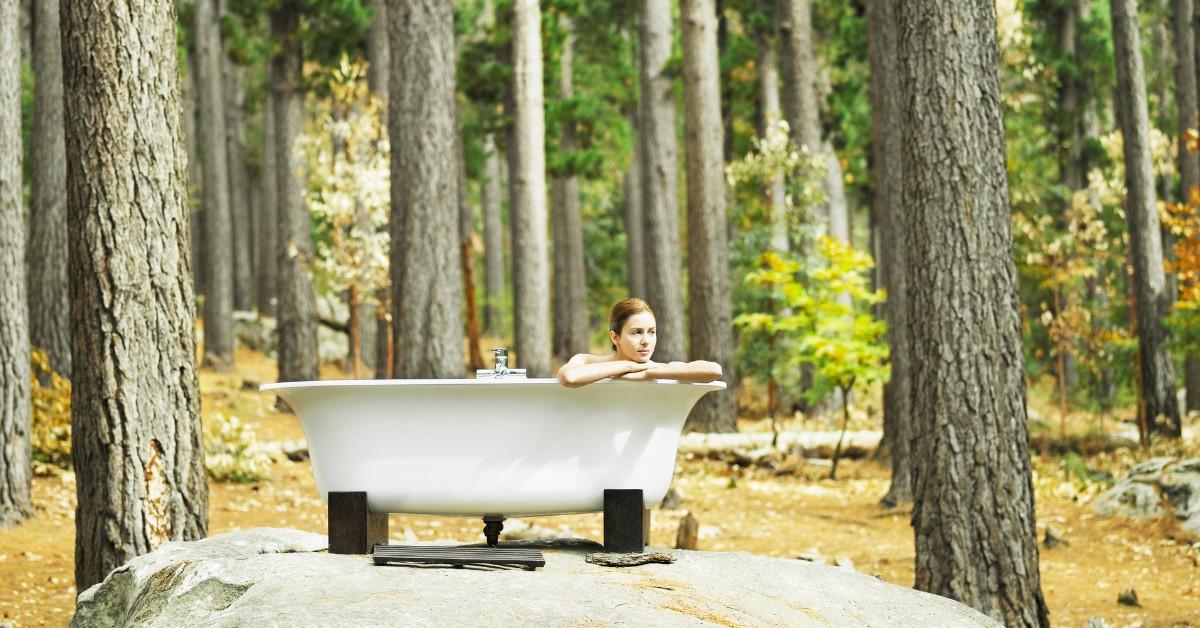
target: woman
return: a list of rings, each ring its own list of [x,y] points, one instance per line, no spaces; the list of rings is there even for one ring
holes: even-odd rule
[[[610,315],[610,338],[614,352],[606,355],[577,354],[560,368],[557,376],[563,386],[574,388],[609,378],[633,381],[642,381],[656,379],[670,379],[685,382],[708,382],[720,379],[722,375],[721,366],[714,362],[704,361],[659,363],[651,360],[656,343],[656,321],[652,309],[642,299],[630,298],[617,303]]]

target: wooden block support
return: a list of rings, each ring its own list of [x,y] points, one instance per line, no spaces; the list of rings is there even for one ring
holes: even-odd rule
[[[334,554],[371,554],[377,543],[387,544],[388,539],[388,513],[373,513],[369,511],[366,492],[329,492],[328,497],[328,525],[329,553]]]
[[[643,493],[642,489],[605,489],[604,494],[603,534],[605,551],[612,553],[641,553],[648,543],[650,526],[650,512],[644,506]]]

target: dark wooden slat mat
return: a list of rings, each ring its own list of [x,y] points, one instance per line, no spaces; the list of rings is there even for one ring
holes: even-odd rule
[[[384,565],[393,563],[442,564],[458,567],[468,565],[513,566],[525,567],[532,570],[545,565],[545,560],[540,550],[523,548],[440,546],[380,545],[375,546],[372,556],[375,565]]]

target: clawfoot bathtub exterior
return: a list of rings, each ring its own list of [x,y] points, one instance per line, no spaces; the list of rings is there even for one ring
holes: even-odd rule
[[[683,424],[692,407],[705,393],[726,388],[724,383],[688,384],[665,380],[646,382],[603,381],[576,389],[565,388],[554,379],[502,379],[317,381],[269,384],[260,389],[280,395],[302,420],[318,490],[326,500],[331,492],[366,492],[369,512],[498,517],[604,511],[604,489],[641,489],[645,508],[659,504],[668,488]]]

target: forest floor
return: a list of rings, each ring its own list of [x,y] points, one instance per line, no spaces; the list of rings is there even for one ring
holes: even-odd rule
[[[909,508],[886,510],[878,505],[888,486],[889,470],[869,459],[845,460],[839,467],[839,480],[829,480],[827,465],[802,463],[786,474],[754,466],[742,468],[718,460],[680,455],[673,485],[684,498],[678,510],[655,510],[652,519],[652,545],[673,547],[679,519],[689,510],[701,523],[698,550],[739,551],[793,559],[801,555],[826,557],[831,562],[849,560],[856,569],[902,586],[912,586],[915,559]],[[1039,539],[1048,525],[1070,544],[1049,549],[1040,545],[1042,585],[1055,626],[1082,626],[1088,617],[1100,617],[1113,626],[1200,626],[1200,543],[1169,525],[1098,518],[1086,503],[1100,488],[1075,481],[1060,460],[1046,456],[1034,465]],[[66,625],[74,609],[74,473],[51,467],[34,480],[35,517],[0,534],[0,626]],[[308,462],[282,459],[269,465],[263,481],[245,484],[210,483],[209,534],[261,526],[286,527],[325,533],[325,509],[316,491]],[[272,410],[272,397],[256,392],[256,383],[274,381],[274,365],[259,354],[239,350],[236,372],[221,374],[203,371],[201,381],[205,420],[217,412],[235,415],[253,427],[260,441],[286,441],[304,438],[296,417]],[[478,541],[482,523],[473,519],[391,515],[390,528],[392,539]],[[533,526],[599,540],[602,532],[600,514],[528,518],[523,521]],[[1083,457],[1088,467],[1119,472],[1131,465],[1136,453]],[[1116,603],[1119,591],[1132,586],[1142,606],[1133,608]],[[744,420],[739,427],[745,431],[769,430],[767,422]],[[322,377],[346,377],[331,368]]]

